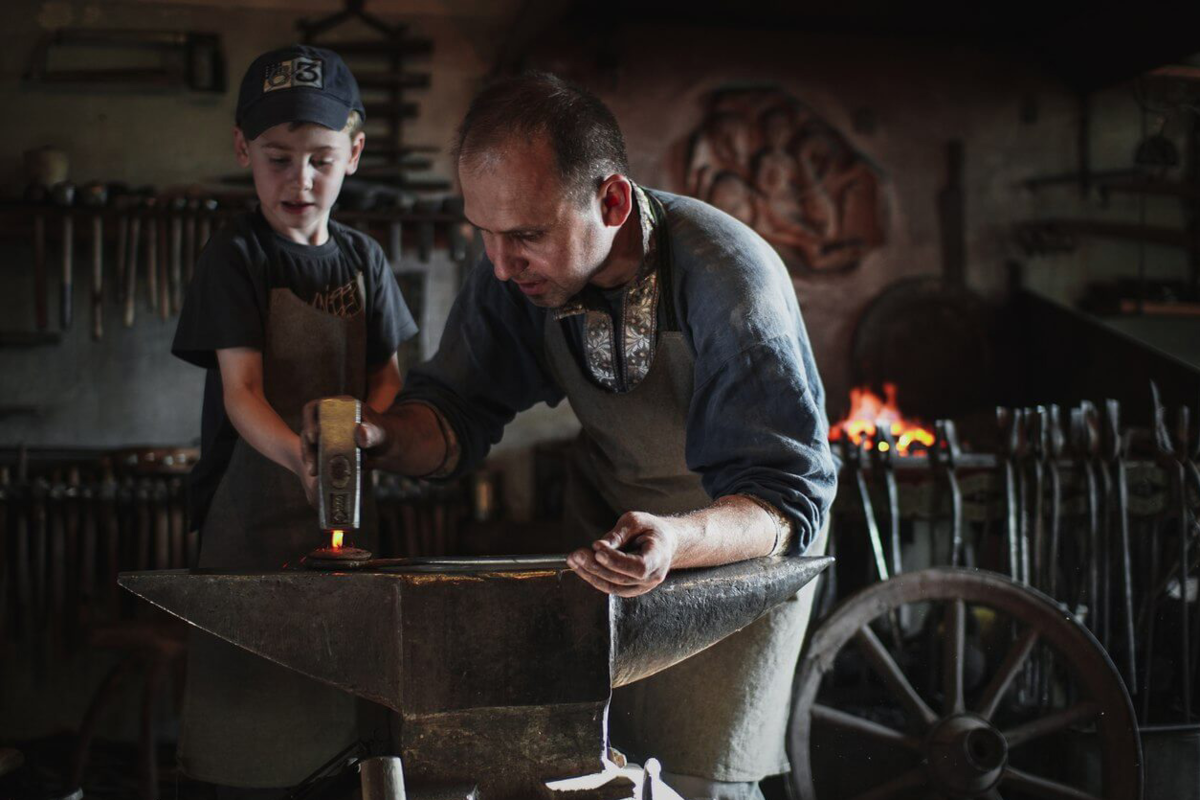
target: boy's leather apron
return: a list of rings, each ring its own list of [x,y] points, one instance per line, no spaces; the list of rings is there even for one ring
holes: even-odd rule
[[[298,783],[357,738],[355,700],[351,695],[310,679],[194,629],[189,644],[188,674],[179,750],[181,771],[193,779],[239,787],[286,787]],[[298,478],[239,439],[203,525],[198,567],[225,570],[278,570],[323,544],[315,510],[309,506]],[[364,399],[366,384],[366,319],[363,310],[345,319],[312,308],[285,287],[271,289],[263,353],[264,393],[269,404],[294,431],[300,431],[305,402],[326,396],[349,395]],[[278,267],[278,250],[270,231],[256,230],[273,267]],[[372,527],[365,524],[356,545],[373,550],[374,542],[360,540]],[[337,239],[343,254],[355,264],[352,247]]]
[[[813,584],[753,624],[687,660],[656,675],[614,691],[610,709],[610,730],[614,746],[637,758],[658,757],[665,771],[724,781],[752,781],[789,770],[783,743],[790,704],[792,678],[810,613],[814,588]],[[546,319],[545,345],[548,365],[582,424],[568,482],[566,500],[568,535],[581,537],[569,546],[580,547],[609,530],[622,512],[636,510],[662,515],[690,512],[711,504],[698,475],[686,469],[686,422],[693,391],[693,357],[668,308],[649,373],[634,389],[621,395],[596,387],[580,368],[564,337],[562,322]],[[660,298],[672,305],[666,223],[660,225]],[[823,551],[823,538],[807,551],[811,554]]]

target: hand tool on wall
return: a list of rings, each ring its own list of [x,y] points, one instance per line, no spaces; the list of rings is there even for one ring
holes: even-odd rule
[[[1102,430],[1102,449],[1109,466],[1112,483],[1112,502],[1110,508],[1114,518],[1112,523],[1118,538],[1118,554],[1120,579],[1122,595],[1122,624],[1119,643],[1123,649],[1124,679],[1131,694],[1136,694],[1138,687],[1135,643],[1131,552],[1128,513],[1128,482],[1125,463],[1125,450],[1120,431],[1120,403],[1114,399],[1107,399],[1104,408],[1104,426]]]
[[[170,550],[169,569],[183,569],[189,566],[187,559],[184,502],[186,496],[182,481],[178,478],[172,478],[168,484],[168,495],[170,538]]]
[[[1046,586],[1045,574],[1046,534],[1044,522],[1045,512],[1046,455],[1047,451],[1047,411],[1043,405],[1024,410],[1027,429],[1026,437],[1033,474],[1032,497],[1030,521],[1032,527],[1031,546],[1031,583],[1035,588],[1044,591]]]
[[[52,187],[52,196],[55,204],[62,210],[62,245],[60,313],[60,327],[64,330],[69,329],[72,323],[73,301],[74,219],[72,209],[75,199],[75,186],[68,182],[62,182]]]
[[[1070,449],[1075,458],[1075,467],[1082,480],[1087,514],[1087,571],[1085,577],[1086,625],[1099,638],[1104,605],[1101,595],[1100,506],[1097,480],[1094,466],[1099,447],[1094,405],[1084,400],[1078,408],[1070,410]]]
[[[956,475],[958,463],[961,459],[961,448],[958,440],[955,423],[950,420],[939,420],[935,422],[936,441],[932,452],[936,455],[937,463],[944,474],[949,492],[951,511],[951,535],[949,561],[951,567],[962,566],[964,556],[963,501],[961,489]]]
[[[997,407],[996,412],[997,425],[1000,432],[1000,451],[1003,474],[1006,542],[1009,572],[1014,581],[1027,583],[1026,571],[1023,567],[1027,560],[1023,561],[1023,553],[1027,552],[1022,545],[1020,519],[1020,509],[1018,505],[1018,489],[1016,477],[1016,457],[1019,447],[1022,419],[1020,409]]]
[[[171,538],[170,521],[168,505],[168,489],[165,481],[161,478],[151,479],[150,500],[154,523],[154,537],[152,559],[155,569],[170,569]]]
[[[113,299],[123,307],[126,284],[126,274],[130,233],[130,209],[133,198],[126,194],[120,194],[110,199],[117,216],[116,250],[114,259],[113,292]]]
[[[1189,723],[1191,714],[1191,690],[1189,605],[1187,583],[1190,562],[1188,541],[1189,533],[1185,467],[1189,420],[1188,408],[1181,407],[1174,437],[1168,427],[1167,412],[1156,384],[1152,381],[1150,385],[1152,398],[1154,435],[1158,465],[1169,478],[1165,519],[1173,519],[1178,537],[1178,570],[1180,647],[1178,658],[1184,721]],[[1143,712],[1143,724],[1148,723],[1149,697],[1152,687],[1150,683],[1154,654],[1156,620],[1159,595],[1157,591],[1160,536],[1157,525],[1152,534],[1150,564],[1144,599],[1145,641]]]
[[[170,204],[164,199],[160,204],[160,211],[157,228],[158,236],[158,284],[159,294],[157,305],[160,319],[164,321],[169,318],[171,311],[171,268],[172,250],[170,241],[171,223],[172,214]]]
[[[1048,551],[1046,555],[1046,591],[1053,599],[1060,600],[1058,570],[1061,524],[1062,488],[1059,462],[1063,455],[1064,443],[1060,408],[1057,404],[1047,406],[1046,463],[1048,484],[1050,495],[1048,537]]]
[[[123,317],[123,323],[126,328],[132,327],[135,319],[137,279],[141,233],[142,216],[145,208],[144,199],[130,197],[130,218],[128,245],[128,257],[124,271],[125,283],[122,295],[124,304]]]
[[[157,311],[158,301],[159,251],[158,213],[159,207],[157,198],[153,196],[148,196],[145,201],[145,218],[143,224],[145,235],[145,249],[147,300],[148,309],[152,312]]]
[[[194,197],[187,201],[187,213],[185,218],[183,251],[184,257],[183,265],[184,291],[191,284],[198,247],[197,240],[197,216],[200,205],[199,199]]]
[[[890,566],[892,576],[899,575],[902,571],[902,553],[900,533],[900,519],[898,489],[895,473],[896,443],[888,424],[877,425],[876,436],[875,458],[884,478],[885,491],[888,503],[889,521]]]
[[[92,210],[91,227],[92,241],[91,266],[92,339],[99,340],[103,335],[103,252],[104,246],[103,211],[108,202],[108,188],[102,183],[92,183],[83,187],[82,196],[83,204]]]
[[[134,508],[135,540],[135,563],[140,571],[150,568],[153,537],[153,519],[151,509],[152,488],[149,479],[143,478],[135,482],[132,499]]]
[[[182,306],[184,287],[184,270],[183,263],[184,241],[184,215],[187,209],[187,199],[182,197],[178,197],[173,200],[171,205],[170,234],[170,300],[168,306],[169,311],[173,314],[178,314]]]
[[[82,557],[80,530],[81,526],[81,480],[78,466],[72,466],[68,469],[65,483],[61,487],[61,502],[60,511],[64,533],[64,556],[61,570],[64,581],[63,602],[63,619],[62,624],[65,643],[68,651],[73,651],[79,642],[81,605],[80,599],[81,573],[85,567]]]
[[[44,194],[42,200],[38,201],[39,208],[33,219],[34,275],[34,303],[35,323],[38,330],[47,330],[48,324],[46,230],[46,222],[45,215],[41,210],[40,206],[45,200]]]
[[[865,441],[853,442],[847,441],[844,452],[854,471],[861,507],[863,513],[877,577],[882,582],[890,577],[883,545],[866,479],[865,468]]]
[[[202,252],[208,241],[211,236],[213,219],[218,209],[218,202],[212,198],[205,198],[201,203],[201,212],[199,218],[199,229],[197,245],[197,255]]]
[[[398,220],[394,219],[389,222],[388,231],[388,256],[391,267],[393,271],[397,270],[400,265],[403,253],[403,224]]]

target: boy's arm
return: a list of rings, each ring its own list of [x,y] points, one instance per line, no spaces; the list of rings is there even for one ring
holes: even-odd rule
[[[299,436],[293,432],[266,400],[263,388],[261,351],[251,348],[240,347],[216,350],[223,386],[223,396],[226,413],[241,437],[258,452],[297,475],[300,479],[310,504],[314,502],[316,494],[316,479],[304,468]]]
[[[372,368],[368,376],[367,394],[365,405],[378,412],[382,413],[390,407],[402,388],[403,381],[400,372],[397,353],[393,353],[389,359],[376,367]]]

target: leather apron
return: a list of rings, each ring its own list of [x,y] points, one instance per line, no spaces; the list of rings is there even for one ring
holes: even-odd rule
[[[784,744],[794,671],[811,611],[815,583],[752,624],[680,664],[613,692],[609,719],[613,745],[636,759],[659,758],[664,771],[729,782],[753,781],[789,770]],[[659,221],[660,297],[667,304],[652,363],[643,381],[626,393],[612,393],[593,384],[570,351],[561,322],[548,318],[545,328],[546,361],[583,426],[568,474],[566,501],[568,531],[579,538],[566,546],[580,547],[611,529],[622,512],[637,510],[662,515],[686,513],[710,505],[711,499],[702,488],[699,476],[686,468],[686,419],[693,394],[693,357],[674,319],[667,229],[660,204],[650,199]],[[823,552],[824,534],[808,553]]]
[[[180,768],[188,778],[247,789],[296,785],[357,738],[356,702],[353,696],[261,658],[194,628],[189,643],[188,673],[179,749]],[[315,510],[309,506],[298,478],[239,438],[201,530],[200,569],[272,571],[294,563],[323,542]],[[350,395],[364,399],[366,387],[366,316],[364,310],[343,318],[312,308],[287,288],[271,288],[262,356],[264,395],[272,407],[293,431],[300,432],[304,403],[325,396]],[[268,270],[281,268],[273,232],[257,217],[255,230],[269,260]],[[360,270],[359,290],[364,267],[350,246],[331,230],[344,256]],[[353,544],[372,550],[374,526],[365,523]]]

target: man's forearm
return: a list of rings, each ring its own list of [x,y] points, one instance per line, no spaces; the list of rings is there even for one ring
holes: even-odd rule
[[[679,544],[671,563],[672,568],[687,568],[713,566],[769,555],[776,550],[781,534],[776,520],[760,505],[746,496],[732,495],[719,499],[708,507],[674,518],[680,524]]]

